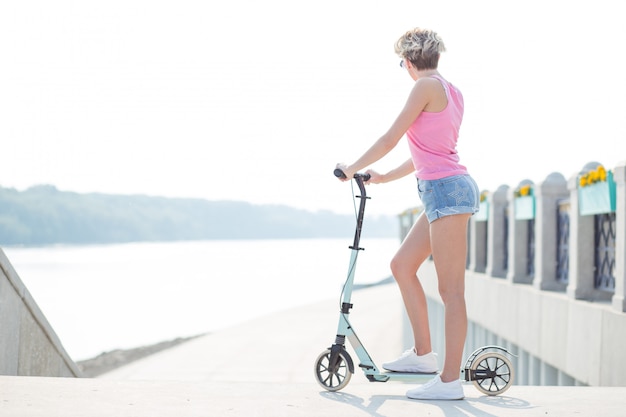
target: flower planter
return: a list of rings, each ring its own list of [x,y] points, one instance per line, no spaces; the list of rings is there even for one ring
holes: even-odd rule
[[[608,172],[606,180],[583,186],[578,186],[578,193],[579,209],[580,215],[593,215],[614,212],[616,209],[616,186],[613,177],[612,172]]]
[[[529,220],[535,218],[535,199],[533,195],[527,196],[519,196],[514,199],[515,209],[515,220]]]

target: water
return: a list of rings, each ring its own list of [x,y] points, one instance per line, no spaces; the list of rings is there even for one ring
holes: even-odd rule
[[[13,266],[59,337],[70,356],[76,360],[86,359],[114,349],[135,347],[171,339],[206,333],[267,314],[318,301],[338,297],[348,270],[351,239],[291,239],[287,240],[241,240],[162,243],[141,243],[83,246],[58,246],[38,248],[3,248]],[[374,283],[389,276],[389,261],[399,244],[399,239],[363,239],[356,272],[356,283]]]

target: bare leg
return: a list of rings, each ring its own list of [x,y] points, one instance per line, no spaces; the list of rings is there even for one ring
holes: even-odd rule
[[[445,309],[445,358],[441,378],[444,383],[459,379],[459,373],[461,365],[463,351],[467,330],[467,317],[464,293],[465,289],[465,273],[467,242],[467,225],[470,214],[458,214],[444,217],[433,222],[430,227],[431,244],[434,262],[439,284],[439,290]]]
[[[429,224],[427,218],[422,213],[408,234],[391,262],[392,273],[398,284],[412,328],[415,341],[415,350],[418,355],[423,355],[432,351],[425,293],[417,277],[417,271],[426,258],[430,255],[431,251]]]

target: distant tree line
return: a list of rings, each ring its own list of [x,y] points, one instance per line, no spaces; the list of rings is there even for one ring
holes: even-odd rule
[[[40,185],[21,191],[0,187],[0,245],[88,244],[97,243],[118,243],[138,241],[160,241],[230,239],[313,238],[348,237],[353,236],[355,223],[354,216],[336,214],[329,211],[311,212],[281,205],[254,205],[246,202],[156,197],[141,195],[112,195],[97,193],[82,194],[62,191],[51,185]],[[398,219],[392,216],[366,217],[363,237],[398,237]]]

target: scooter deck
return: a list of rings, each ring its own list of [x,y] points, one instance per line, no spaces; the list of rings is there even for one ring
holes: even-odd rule
[[[384,378],[390,380],[395,380],[417,382],[425,382],[431,379],[439,373],[426,373],[406,372],[384,371],[379,374]]]
[[[401,377],[408,377],[413,376],[418,377],[423,376],[428,377],[432,377],[437,376],[438,372],[431,373],[413,372],[404,372],[388,371],[384,371],[380,373],[383,375],[392,377],[396,376]]]

